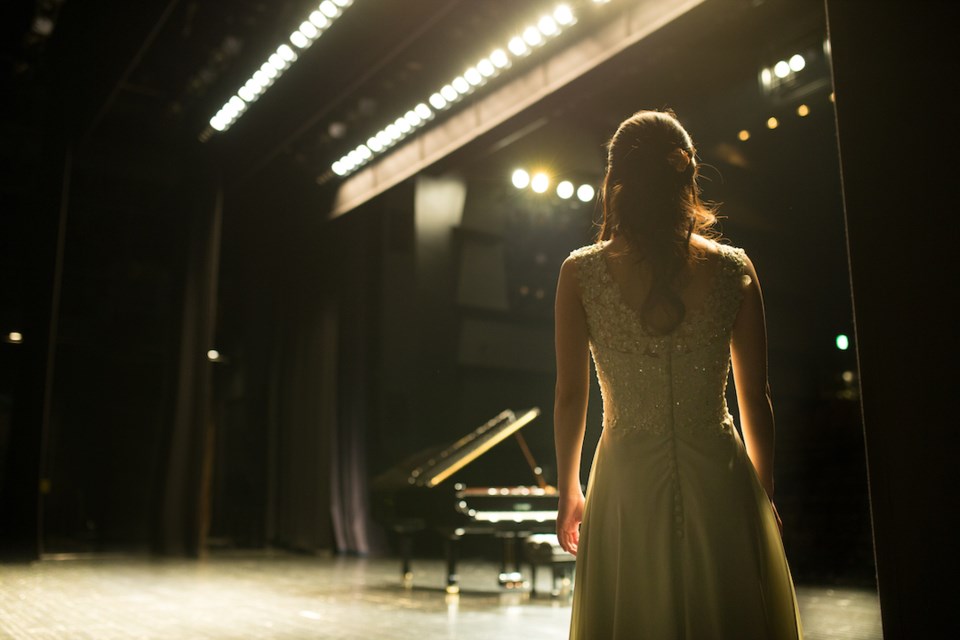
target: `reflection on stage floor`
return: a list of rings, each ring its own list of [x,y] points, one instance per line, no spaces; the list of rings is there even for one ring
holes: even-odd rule
[[[503,591],[497,584],[499,563],[465,559],[460,567],[461,591],[457,596],[445,593],[445,563],[440,560],[417,560],[411,587],[403,587],[397,559],[319,558],[276,553],[218,555],[202,561],[101,557],[52,560],[20,565],[0,565],[0,637],[19,639],[179,639],[272,638],[405,639],[486,640],[490,638],[534,640],[566,638],[570,612],[569,597],[549,597],[549,571],[540,572],[540,595],[533,597],[524,590]],[[798,591],[807,640],[881,639],[878,598],[872,590],[804,585]]]

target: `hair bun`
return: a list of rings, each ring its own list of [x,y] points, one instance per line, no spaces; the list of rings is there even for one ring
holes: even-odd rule
[[[667,162],[679,173],[684,172],[688,167],[691,161],[691,157],[689,153],[680,147],[677,147],[667,155]]]

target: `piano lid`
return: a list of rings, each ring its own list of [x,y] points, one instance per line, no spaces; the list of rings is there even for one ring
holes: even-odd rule
[[[433,488],[501,442],[515,433],[538,416],[540,412],[539,408],[533,407],[518,416],[508,408],[471,433],[458,440],[410,472],[407,481],[408,485]]]

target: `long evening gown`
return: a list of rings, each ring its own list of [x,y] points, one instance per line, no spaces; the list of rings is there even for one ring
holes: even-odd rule
[[[575,261],[589,332],[589,343],[603,399],[603,429],[589,477],[576,566],[570,638],[585,640],[777,640],[803,637],[794,587],[772,508],[727,408],[725,391],[730,369],[730,334],[747,283],[743,250],[720,244],[719,265],[704,305],[688,312],[680,325],[667,336],[653,336],[644,330],[636,312],[625,303],[603,251],[609,241],[579,248],[570,254]]]

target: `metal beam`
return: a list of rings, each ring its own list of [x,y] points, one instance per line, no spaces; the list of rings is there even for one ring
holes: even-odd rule
[[[626,9],[608,24],[496,90],[466,106],[439,125],[412,138],[384,157],[348,178],[341,184],[328,217],[332,218],[345,214],[467,144],[574,81],[702,3],[705,0],[644,0]]]

